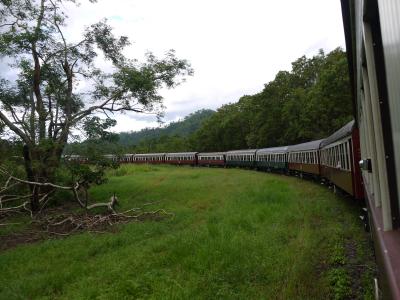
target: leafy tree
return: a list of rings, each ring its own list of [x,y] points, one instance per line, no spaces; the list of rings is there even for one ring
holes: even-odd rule
[[[60,166],[61,156],[73,129],[82,127],[87,130],[89,136],[97,136],[102,134],[102,127],[110,125],[111,121],[101,122],[95,115],[129,111],[162,113],[162,98],[158,92],[163,86],[171,88],[179,84],[184,76],[193,73],[187,60],[177,59],[173,50],[168,51],[165,58],[159,60],[151,53],[147,53],[147,60],[143,63],[124,57],[122,50],[130,43],[126,36],[114,37],[111,27],[103,20],[86,28],[80,41],[74,43],[67,41],[65,33],[66,17],[63,7],[65,2],[75,3],[75,0],[0,0],[0,55],[11,61],[10,65],[18,74],[18,78],[14,83],[4,79],[0,79],[0,122],[24,143],[23,153],[27,179],[32,182],[53,182],[56,171]],[[32,188],[31,210],[35,211],[39,209],[39,195],[46,187]],[[107,72],[97,67],[96,61],[101,55],[112,65],[112,72]],[[89,83],[89,88],[81,92],[76,86],[83,81]]]

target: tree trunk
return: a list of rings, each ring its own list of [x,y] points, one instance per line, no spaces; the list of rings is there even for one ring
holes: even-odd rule
[[[30,153],[28,145],[24,145],[23,148],[23,153],[25,169],[28,181],[32,181],[32,182],[36,181],[36,179],[32,166],[32,162]],[[37,188],[33,185],[30,185],[30,190],[32,194],[30,202],[32,212],[37,212],[39,209],[39,192]]]
[[[44,183],[47,182],[54,183],[56,171],[60,164],[62,149],[53,144],[47,147],[39,145],[32,146],[24,145],[23,150],[23,154],[25,166],[25,169],[28,181]],[[40,208],[40,195],[49,193],[54,188],[50,187],[39,187],[34,185],[30,185],[30,189],[32,196],[30,201],[32,213],[38,212]]]

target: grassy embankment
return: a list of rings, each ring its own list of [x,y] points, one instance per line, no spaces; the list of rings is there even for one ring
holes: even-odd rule
[[[140,206],[149,202],[160,201],[147,209],[162,208],[175,214],[174,218],[157,221],[135,222],[119,226],[118,233],[94,234],[87,233],[74,235],[64,239],[50,240],[0,252],[0,299],[116,299],[139,298],[170,299],[212,298],[269,299],[312,299],[372,297],[372,271],[374,267],[367,238],[357,218],[358,209],[346,199],[337,197],[324,187],[294,178],[236,169],[217,169],[159,166],[124,166],[112,173],[108,183],[93,189],[92,194],[94,198],[103,200],[115,191],[121,202],[120,210]]]

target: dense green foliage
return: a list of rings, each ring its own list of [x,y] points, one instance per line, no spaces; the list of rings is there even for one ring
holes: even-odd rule
[[[148,128],[135,132],[123,132],[119,133],[119,144],[126,146],[139,145],[141,141],[148,140],[156,140],[168,136],[175,136],[186,137],[196,131],[208,117],[215,113],[215,111],[208,109],[203,109],[190,114],[183,119],[179,121],[173,122],[164,127],[158,128]]]
[[[219,151],[289,145],[327,137],[342,126],[352,119],[352,111],[346,54],[342,49],[338,48],[326,55],[321,49],[318,54],[310,58],[304,56],[293,62],[291,71],[280,71],[273,81],[269,82],[259,94],[242,96],[238,102],[225,105],[218,109],[217,113],[207,110],[200,111],[186,117],[184,121],[174,123],[162,129],[146,129],[139,132],[129,133],[121,133],[119,144],[124,146],[103,146],[104,151],[110,150],[135,153],[160,152],[199,151]],[[125,147],[132,144],[134,147]]]
[[[236,169],[218,169],[144,165],[140,166],[126,165],[113,171],[108,183],[91,189],[91,196],[100,201],[117,190],[121,211],[151,202],[156,203],[145,207],[149,212],[160,208],[173,213],[175,217],[156,221],[133,222],[119,227],[119,232],[99,234],[82,234],[20,247],[0,253],[0,299],[185,299],[351,299],[372,298],[372,273],[374,265],[367,237],[357,217],[357,208],[346,199],[337,197],[324,187],[295,178]],[[7,228],[2,226],[0,234],[6,234]]]
[[[338,48],[326,55],[322,50],[315,56],[311,58],[302,57],[293,62],[291,72],[281,71],[277,74],[274,80],[268,83],[260,93],[249,96],[244,96],[236,103],[225,105],[218,110],[195,134],[192,138],[194,148],[200,151],[218,151],[246,148],[256,148],[294,144],[320,138],[326,137],[352,119],[352,111],[347,62],[345,52]]]

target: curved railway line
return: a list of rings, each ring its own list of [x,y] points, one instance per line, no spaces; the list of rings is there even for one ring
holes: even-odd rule
[[[126,154],[120,157],[108,155],[108,158],[125,163],[139,164],[143,163],[160,164],[240,167],[264,170],[317,178],[326,182],[354,197],[358,201],[364,201],[367,210],[363,217],[366,228],[371,228],[371,234],[374,244],[376,259],[379,267],[378,276],[375,280],[375,295],[377,299],[400,299],[400,128],[400,85],[398,81],[400,74],[400,23],[398,19],[400,12],[400,2],[396,0],[341,0],[343,20],[354,109],[354,119],[327,138],[302,144],[262,149],[247,149],[208,153],[187,152],[179,153]],[[85,158],[78,156],[68,156],[67,159],[85,162]]]

